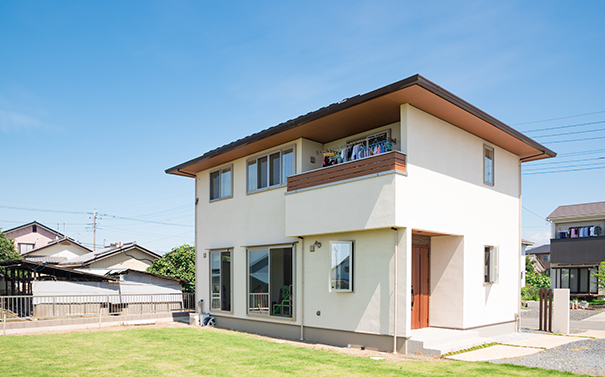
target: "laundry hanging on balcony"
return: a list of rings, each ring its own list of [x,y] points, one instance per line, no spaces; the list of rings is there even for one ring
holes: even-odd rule
[[[337,150],[333,149],[329,149],[322,151],[323,157],[323,165],[324,167],[360,159],[392,151],[395,140],[385,136],[383,136],[380,141],[377,140],[371,143],[368,143],[367,139],[346,144],[344,148],[341,147]]]
[[[566,231],[559,232],[559,238],[576,238],[595,237],[600,236],[602,232],[601,226],[596,226],[590,225],[592,226],[576,227],[571,227]]]

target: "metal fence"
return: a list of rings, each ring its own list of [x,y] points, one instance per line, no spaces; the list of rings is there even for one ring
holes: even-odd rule
[[[173,293],[171,294],[132,294],[98,295],[73,295],[51,296],[0,296],[0,321],[7,321],[77,317],[106,316],[132,314],[164,313],[171,312],[189,312],[195,310],[195,293]]]

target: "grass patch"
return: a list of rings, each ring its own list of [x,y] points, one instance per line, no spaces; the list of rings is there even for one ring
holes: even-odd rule
[[[588,301],[589,305],[605,305],[605,300],[594,300],[592,301]]]
[[[442,361],[403,361],[395,363],[383,360],[379,361],[327,351],[304,348],[282,343],[271,342],[240,333],[191,328],[134,329],[125,331],[11,336],[0,336],[0,376],[113,376],[280,376],[284,375],[297,376],[429,376],[455,375],[476,376],[546,376],[573,375],[568,373],[509,365]]]
[[[449,352],[441,356],[445,357],[459,354],[477,350],[487,348],[501,343],[493,342],[492,343],[488,343],[472,347],[467,349]]]

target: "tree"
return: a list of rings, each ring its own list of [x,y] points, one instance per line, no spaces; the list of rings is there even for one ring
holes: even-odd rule
[[[592,276],[596,277],[597,279],[597,287],[602,290],[605,290],[605,262],[601,262],[599,268],[592,272]]]
[[[17,259],[21,259],[21,255],[15,250],[14,240],[10,239],[2,232],[0,232],[0,261]],[[0,267],[0,274],[6,273],[4,267]]]
[[[172,251],[167,253],[160,258],[154,261],[152,265],[147,268],[147,272],[182,279],[187,281],[190,283],[183,283],[182,286],[184,292],[195,292],[195,248],[189,245],[185,244],[181,246],[173,248]]]
[[[0,232],[0,261],[16,259],[21,259],[21,255],[15,250],[14,240],[7,238],[3,232]]]

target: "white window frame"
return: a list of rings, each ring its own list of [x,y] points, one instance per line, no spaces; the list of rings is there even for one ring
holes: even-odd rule
[[[483,265],[484,271],[484,284],[491,284],[498,283],[499,279],[499,252],[498,247],[494,246],[484,246],[484,261]]]
[[[35,244],[33,243],[19,243],[18,246],[19,252],[20,254],[24,254],[29,252],[35,249]],[[22,252],[22,248],[26,250],[24,250]]]
[[[209,289],[210,305],[210,312],[233,312],[233,251],[230,249],[221,249],[219,250],[211,250],[209,253],[210,257],[209,262],[209,274],[210,284]],[[229,265],[229,310],[222,309],[222,280],[223,276],[222,261],[223,253],[229,253],[230,260]],[[212,259],[213,255],[219,255],[219,278],[221,286],[218,293],[219,297],[219,307],[215,308],[213,305],[214,301],[212,289],[213,289],[213,284]]]
[[[483,178],[484,184],[491,186],[495,186],[495,151],[493,147],[484,144],[483,151]],[[487,162],[488,158],[491,162],[491,166],[488,167]],[[489,168],[490,169],[491,181],[487,173]],[[492,153],[491,154],[491,158],[488,157],[488,152]]]
[[[290,176],[296,174],[296,152],[295,145],[290,145],[282,148],[273,150],[267,153],[261,154],[246,160],[246,190],[247,194],[251,194],[285,186],[287,185],[287,176],[285,176],[284,171],[283,156],[289,151],[292,155],[292,164]],[[277,154],[279,155],[279,173],[280,175],[278,183],[271,184],[271,167],[272,169],[271,161],[271,157]],[[258,172],[259,160],[264,158],[266,159],[267,169],[266,173],[267,185],[262,187],[258,187],[258,182],[260,178],[257,172]],[[250,188],[251,183],[250,170],[250,166],[253,162],[256,166],[255,171],[255,176],[256,188]]]
[[[354,241],[350,240],[346,240],[344,241],[329,241],[329,248],[330,267],[329,276],[329,291],[333,292],[350,293],[354,292],[354,262],[355,248]],[[349,250],[348,260],[349,264],[347,274],[348,288],[337,288],[335,282],[337,280],[345,280],[343,279],[338,279],[338,266],[342,263],[338,263],[339,257],[338,253],[343,250],[337,247],[340,245],[347,246]]]
[[[233,165],[227,165],[213,170],[209,172],[209,201],[212,202],[230,198],[234,197],[233,196],[233,184],[234,178]],[[224,182],[222,182],[223,178],[223,171],[230,171],[231,175],[229,186],[229,195],[223,195]],[[218,190],[218,197],[212,198],[213,191],[213,184],[212,175],[218,172],[219,185]]]

